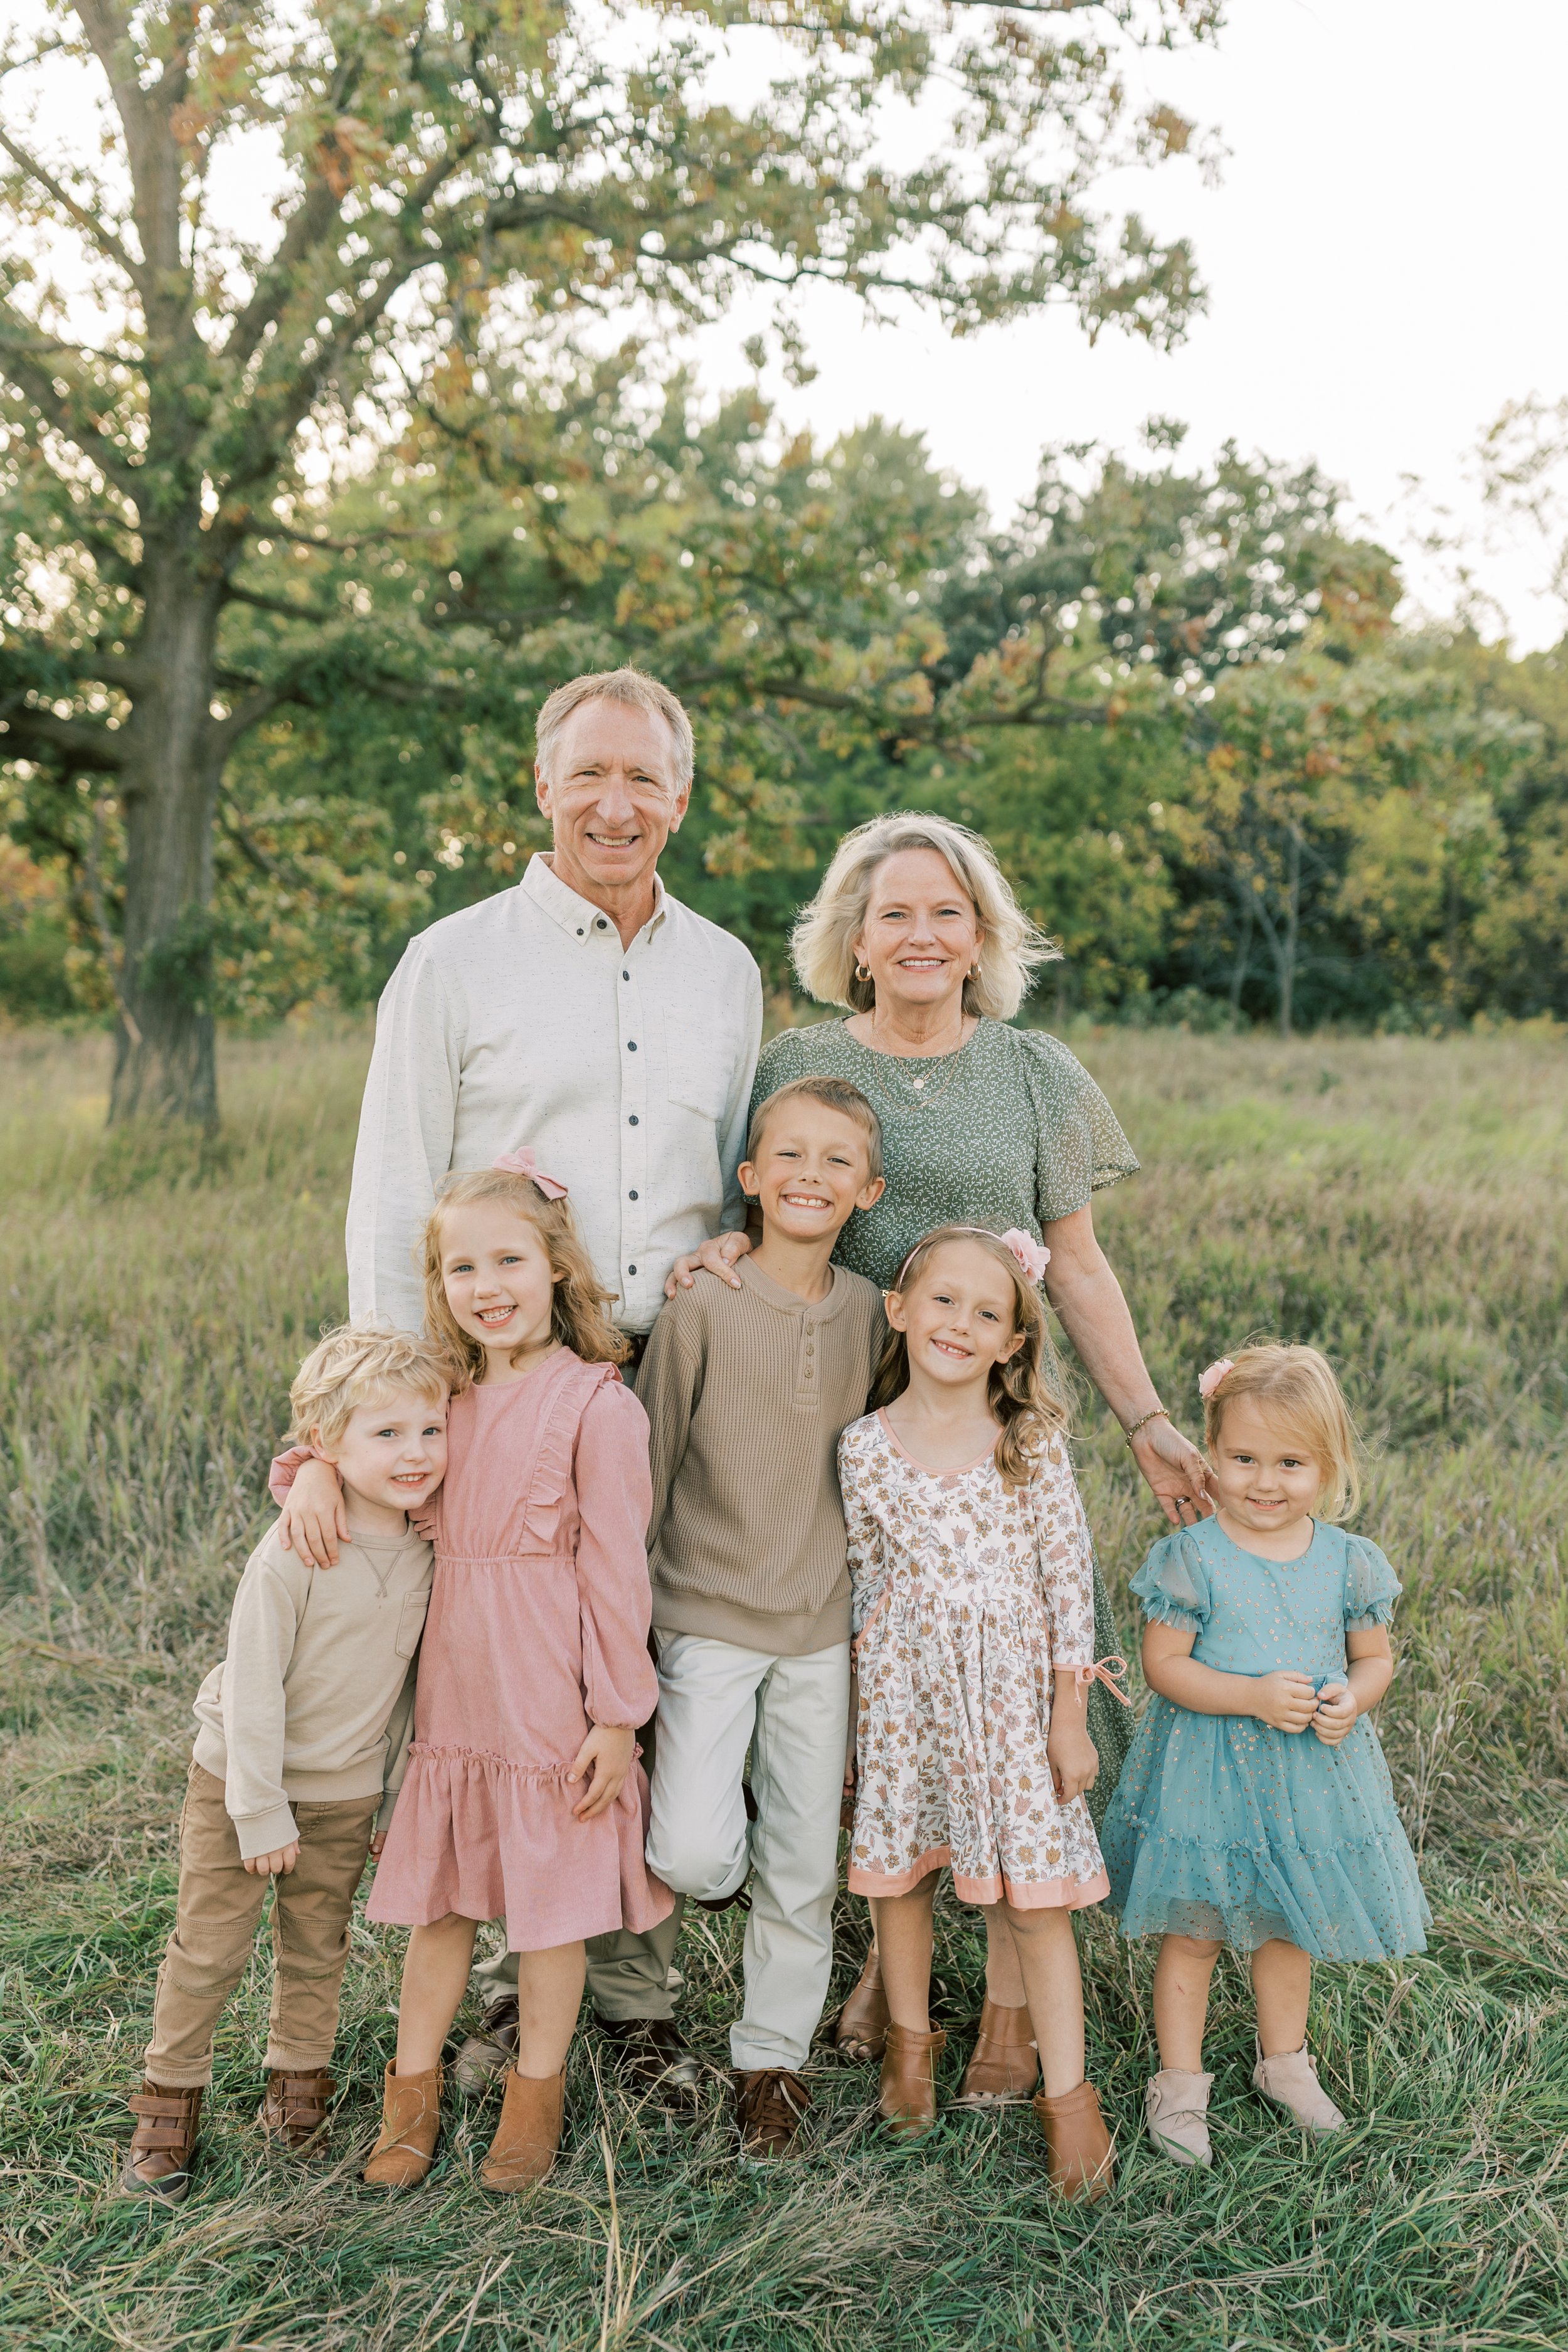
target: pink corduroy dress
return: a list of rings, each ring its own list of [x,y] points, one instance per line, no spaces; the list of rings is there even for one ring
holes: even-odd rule
[[[414,1744],[366,1915],[383,1924],[429,1925],[452,1913],[482,1921],[504,1917],[509,1948],[535,1951],[622,1928],[643,1932],[668,1915],[672,1895],[644,1866],[648,1783],[638,1761],[609,1812],[584,1823],[572,1815],[587,1785],[565,1778],[592,1722],[639,1726],[653,1715],[658,1687],[647,1644],[652,1606],[644,1544],[651,1501],[646,1414],[612,1366],[586,1364],[564,1349],[522,1381],[468,1389],[451,1406],[447,1468],[436,1505],[436,1570],[418,1667]]]

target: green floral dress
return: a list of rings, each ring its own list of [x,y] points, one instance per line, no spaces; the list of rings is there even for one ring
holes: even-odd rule
[[[869,1098],[882,1124],[887,1189],[875,1209],[853,1213],[837,1244],[835,1259],[887,1289],[910,1250],[928,1232],[946,1223],[973,1223],[1002,1232],[1016,1226],[1039,1238],[1044,1225],[1084,1207],[1095,1193],[1138,1171],[1139,1164],[1101,1090],[1068,1048],[1051,1035],[982,1018],[967,1043],[947,1056],[910,1060],[862,1046],[838,1019],[783,1032],[763,1047],[753,1089],[752,1110],[776,1088],[805,1075],[848,1078]],[[1089,1804],[1098,1828],[1108,1807],[1131,1739],[1130,1713],[1097,1681],[1089,1695],[1089,1727],[1102,1765]],[[1097,1565],[1093,1575],[1097,1658],[1119,1649],[1109,1600]]]

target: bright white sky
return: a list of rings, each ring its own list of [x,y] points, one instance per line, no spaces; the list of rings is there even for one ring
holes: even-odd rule
[[[1568,78],[1568,8],[1563,0],[1516,0],[1480,9],[1470,0],[1233,0],[1217,47],[1149,61],[1148,84],[1221,133],[1231,158],[1213,189],[1183,163],[1106,185],[1164,235],[1189,233],[1212,300],[1184,347],[1164,356],[1115,334],[1092,350],[1066,312],[955,343],[931,321],[869,329],[852,299],[819,289],[802,314],[818,378],[801,391],[776,386],[785,417],[830,436],[876,413],[923,432],[934,457],[984,490],[1000,517],[1031,487],[1042,443],[1095,439],[1130,448],[1152,413],[1179,417],[1192,427],[1184,456],[1206,455],[1226,438],[1285,459],[1313,458],[1347,487],[1364,522],[1405,553],[1413,514],[1446,505],[1467,535],[1467,557],[1521,647],[1555,642],[1564,632],[1563,607],[1539,591],[1551,569],[1544,543],[1525,530],[1489,550],[1465,459],[1508,399],[1568,394],[1568,308],[1562,277],[1568,230],[1568,147],[1561,115]],[[744,378],[739,346],[759,320],[741,309],[699,342],[702,380],[716,386]],[[1431,608],[1450,609],[1453,590],[1442,566],[1412,559],[1406,576]],[[1422,478],[1421,497],[1401,505],[1410,475]]]

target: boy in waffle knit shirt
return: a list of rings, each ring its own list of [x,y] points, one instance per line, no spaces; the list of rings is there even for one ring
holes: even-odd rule
[[[334,2042],[353,1904],[368,1853],[381,1850],[403,1776],[412,1726],[416,1658],[433,1579],[431,1546],[411,1531],[406,1514],[424,1510],[445,1472],[448,1370],[427,1342],[376,1326],[349,1326],[329,1334],[305,1360],[291,1390],[292,1437],[336,1465],[342,1484],[350,1532],[334,1570],[320,1572],[270,1531],[250,1557],[235,1593],[226,1656],[204,1681],[194,1706],[198,1726],[182,1819],[177,1919],[160,1971],[144,2082],[129,2102],[137,2125],[120,2175],[121,2191],[172,2205],[186,2194],[218,2016],[247,1967],[270,1880],[274,1886],[275,1970],[262,2128],[288,2147],[305,2149],[323,2126],[335,2086],[326,2071]]]
[[[840,1432],[863,1413],[886,1329],[880,1293],[866,1279],[830,1261],[848,1215],[881,1197],[881,1134],[874,1109],[858,1089],[838,1077],[803,1077],[771,1095],[755,1112],[739,1179],[762,1209],[762,1239],[727,1282],[702,1269],[661,1311],[638,1372],[637,1392],[649,1417],[653,1493],[649,1558],[659,1689],[647,1864],[669,1887],[714,1909],[739,1900],[750,1874],[742,2015],[731,2030],[732,2080],[742,2148],[751,2157],[792,2154],[809,2095],[799,2076],[827,1993],[850,1681],[850,1591],[836,1456]],[[749,1822],[742,1778],[749,1748],[755,1819]]]

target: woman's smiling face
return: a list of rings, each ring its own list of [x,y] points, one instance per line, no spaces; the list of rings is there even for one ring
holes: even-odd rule
[[[957,881],[946,859],[937,850],[923,847],[900,851],[885,859],[874,871],[862,929],[853,944],[858,961],[870,971],[879,1005],[892,1002],[927,1008],[961,997],[963,982],[979,956],[984,939],[973,901]]]

